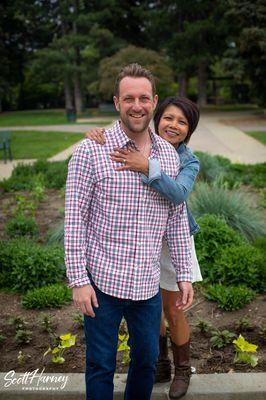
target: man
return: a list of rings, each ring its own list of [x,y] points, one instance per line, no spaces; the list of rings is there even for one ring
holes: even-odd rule
[[[149,400],[151,395],[158,352],[158,342],[161,311],[161,300],[159,291],[160,261],[162,238],[166,238],[177,273],[179,287],[182,293],[182,301],[178,306],[186,309],[192,302],[190,237],[185,205],[174,206],[147,185],[143,185],[139,173],[121,170],[124,160],[109,154],[118,148],[126,148],[133,145],[146,156],[155,157],[160,161],[163,170],[175,179],[179,168],[179,162],[172,146],[150,131],[148,127],[157,103],[154,80],[152,74],[137,64],[131,64],[121,70],[117,78],[114,100],[115,106],[119,112],[121,121],[117,121],[111,129],[106,131],[106,143],[103,147],[87,139],[78,146],[70,162],[66,192],[65,247],[68,279],[73,290],[73,299],[75,304],[84,314],[86,342],[86,400],[113,400],[113,379],[116,363],[117,341],[119,327],[122,317],[126,318],[130,339],[130,363],[125,393],[125,400]]]

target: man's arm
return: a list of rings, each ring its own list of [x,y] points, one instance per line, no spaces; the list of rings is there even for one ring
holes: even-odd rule
[[[178,206],[171,206],[165,236],[169,249],[173,265],[176,271],[176,278],[179,288],[182,293],[182,297],[181,302],[177,303],[178,307],[184,310],[188,308],[192,304],[193,298],[193,290],[191,282],[192,280],[192,266],[191,243],[187,213],[186,204],[184,203]]]
[[[67,271],[67,276],[69,280],[69,285],[73,290],[73,299],[76,306],[80,308],[83,313],[89,315],[94,316],[91,302],[97,307],[97,301],[94,290],[90,284],[90,280],[87,274],[86,266],[87,227],[89,215],[89,209],[92,196],[93,186],[93,168],[91,164],[91,155],[87,144],[84,140],[76,149],[69,163],[68,174],[66,186],[65,219],[65,233],[64,237],[65,243],[65,260]]]

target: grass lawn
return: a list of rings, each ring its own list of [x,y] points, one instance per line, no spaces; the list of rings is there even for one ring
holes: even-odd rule
[[[10,134],[12,135],[12,140],[11,144],[12,154],[14,159],[27,159],[48,158],[62,151],[71,145],[75,143],[84,138],[84,134],[80,133],[59,132],[23,131],[14,131]]]
[[[52,110],[45,110],[41,111],[17,111],[0,113],[0,127],[18,126],[51,125],[69,124],[74,126],[76,123],[70,123],[67,119],[64,111]],[[101,120],[101,116],[107,116],[105,115],[96,115],[99,116],[99,121],[90,122],[91,125],[100,126],[105,126],[111,123],[112,118],[108,121]],[[88,117],[85,113],[83,117]]]
[[[249,132],[245,132],[245,133],[259,141],[265,145],[266,145],[266,131],[251,131]]]

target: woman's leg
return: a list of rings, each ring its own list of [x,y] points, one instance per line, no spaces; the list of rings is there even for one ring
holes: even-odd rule
[[[178,309],[176,306],[176,302],[181,294],[178,291],[174,292],[162,289],[163,310],[168,321],[170,331],[175,370],[175,375],[170,388],[169,395],[170,399],[177,399],[183,396],[187,391],[190,382],[191,370],[189,352],[189,341],[190,335],[189,326],[187,322],[183,311]]]

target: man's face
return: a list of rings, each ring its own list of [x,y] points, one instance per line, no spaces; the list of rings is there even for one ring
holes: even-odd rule
[[[123,128],[130,133],[136,134],[144,132],[148,127],[153,115],[153,112],[157,104],[158,99],[157,95],[153,97],[151,82],[146,78],[142,77],[140,78],[126,77],[121,80],[119,87],[119,97],[114,96],[114,101],[116,109],[120,112],[120,116]]]

